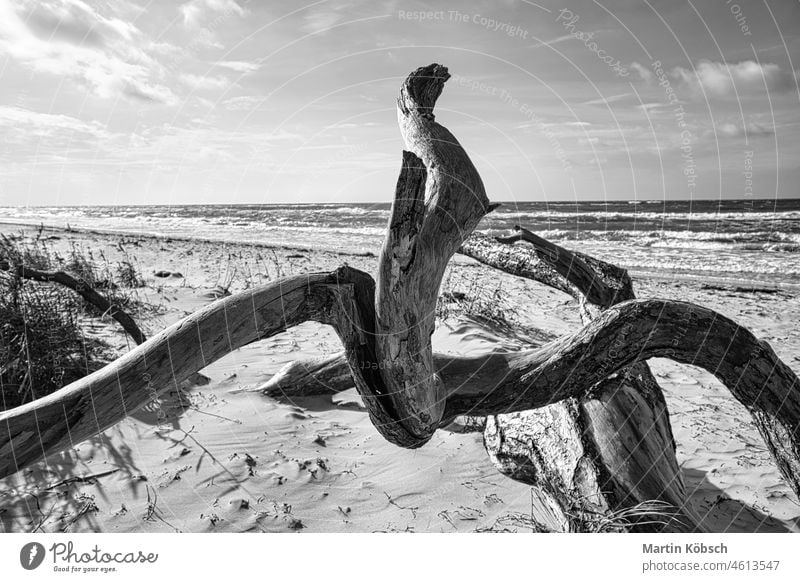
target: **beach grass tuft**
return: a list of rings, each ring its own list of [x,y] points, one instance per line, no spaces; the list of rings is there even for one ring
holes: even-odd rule
[[[110,319],[71,290],[56,283],[46,283],[24,279],[14,269],[0,271],[0,407],[9,409],[46,395],[100,368],[108,362],[109,346],[95,335],[87,333],[86,317]],[[0,263],[10,266],[19,265],[40,271],[64,271],[92,286],[113,304],[131,313],[141,312],[146,304],[139,299],[136,289],[144,283],[133,258],[123,253],[123,261],[111,263],[101,251],[99,260],[91,253],[74,244],[64,256],[55,251],[39,231],[36,236],[0,236]]]

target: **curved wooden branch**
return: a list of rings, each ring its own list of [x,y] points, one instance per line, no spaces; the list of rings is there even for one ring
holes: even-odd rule
[[[570,397],[587,398],[603,387],[597,383],[632,364],[654,357],[667,357],[683,363],[701,367],[715,375],[750,412],[781,472],[799,498],[800,496],[800,382],[792,370],[778,358],[768,344],[757,339],[751,332],[712,310],[688,303],[656,300],[635,300],[616,305],[581,330],[536,350],[514,353],[499,353],[469,358],[435,355],[435,366],[449,392],[442,427],[460,415],[491,415],[541,408]],[[331,382],[322,384],[313,379],[316,370],[312,363],[305,362],[306,371],[294,375],[293,380],[308,387],[306,394],[347,389],[353,385],[342,373],[342,363],[332,356],[325,362]],[[279,377],[262,387],[274,394],[287,392]]]
[[[571,252],[548,241],[542,247],[556,249],[545,252],[529,252],[524,248],[511,246],[519,237],[503,237],[493,238],[481,233],[473,233],[459,248],[458,253],[477,260],[487,266],[501,270],[512,275],[536,281],[562,291],[580,300],[618,302],[634,298],[630,279],[625,270],[587,255]],[[271,396],[299,397],[340,392],[354,387],[343,351],[321,359],[291,361],[257,390]],[[578,260],[594,273],[594,277],[576,277],[577,270],[567,268],[562,275],[549,262],[552,257],[566,258],[568,264]],[[451,355],[433,353],[436,372],[440,371],[453,359]],[[595,293],[590,292],[593,287],[599,290]]]
[[[646,362],[637,362],[619,373],[605,379],[593,388],[595,398],[569,398],[543,408],[491,416],[487,419],[484,442],[487,453],[495,466],[505,475],[533,486],[543,506],[562,512],[558,523],[571,530],[571,523],[583,526],[574,516],[586,513],[606,514],[657,499],[661,508],[671,507],[672,518],[663,524],[663,511],[644,520],[643,529],[693,530],[697,521],[686,506],[686,492],[675,454],[675,444],[664,395]],[[517,226],[518,235],[494,239],[471,237],[461,250],[483,263],[511,274],[541,282],[568,293],[577,299],[584,324],[591,321],[609,305],[635,298],[630,277],[625,270],[585,254],[565,249]]]
[[[435,310],[440,284],[448,261],[491,207],[479,175],[463,148],[449,131],[434,120],[433,108],[449,76],[446,67],[434,64],[416,70],[404,81],[398,101],[398,123],[407,148],[392,207],[388,231],[379,261],[377,291],[375,301],[375,328],[373,349],[378,367],[376,376],[368,380],[351,359],[351,370],[362,395],[375,392],[376,385],[384,392],[381,405],[392,421],[384,436],[396,444],[406,447],[418,447],[429,440],[437,428],[444,410],[444,389],[434,367],[431,340],[435,322]]]
[[[354,382],[344,352],[340,351],[323,358],[317,358],[305,360],[293,360],[287,363],[265,382],[252,390],[275,398],[286,397],[303,397],[335,394],[354,387]]]
[[[10,271],[20,278],[41,282],[54,282],[73,290],[89,303],[97,308],[103,313],[107,313],[118,322],[137,344],[143,343],[147,339],[131,316],[119,307],[113,304],[84,281],[76,279],[64,271],[42,271],[29,268],[22,265],[12,265],[6,261],[0,261],[0,270]]]
[[[518,241],[523,241],[531,244],[536,254],[554,268],[559,275],[576,287],[589,302],[601,308],[606,308],[614,303],[616,294],[612,288],[599,278],[595,270],[590,267],[577,255],[536,235],[530,231],[519,226],[515,226],[517,234],[509,237],[498,237],[497,241],[508,245]]]
[[[600,380],[635,362],[654,357],[667,357],[703,368],[716,375],[752,413],[780,469],[795,492],[800,495],[800,381],[765,342],[758,341],[752,333],[714,311],[688,303],[656,300],[637,300],[616,305],[576,333],[529,352],[489,355],[476,358],[450,358],[439,371],[448,393],[442,425],[459,415],[486,415],[538,408],[569,397],[586,397]],[[364,330],[359,319],[357,296],[369,287],[370,277],[362,272],[345,267],[331,273],[292,277],[218,301],[165,330],[108,366],[48,396],[0,414],[0,476],[8,475],[55,451],[62,450],[113,425],[160,392],[235,349],[309,320],[335,325],[345,344],[352,365],[360,359],[368,364],[361,369],[374,369],[368,353],[364,353]],[[382,422],[392,423],[374,403],[385,396],[368,394],[365,401],[380,431],[390,430]]]
[[[655,357],[666,357],[682,363],[700,367],[715,375],[751,413],[780,470],[795,493],[800,497],[800,380],[788,366],[778,358],[770,346],[731,320],[709,309],[688,303],[662,300],[633,300],[613,306],[578,332],[525,354],[491,355],[481,361],[461,362],[450,369],[461,368],[456,378],[463,378],[464,382],[451,384],[453,391],[448,396],[445,420],[464,414],[493,414],[537,408],[568,397],[586,397],[600,380],[636,362]]]
[[[333,273],[291,277],[213,303],[163,331],[109,365],[49,395],[14,409],[0,413],[0,476],[8,475],[50,454],[70,447],[108,428],[170,387],[174,387],[200,369],[234,350],[308,320],[329,322],[331,313],[340,302],[348,302],[354,282],[360,279],[357,271],[343,268]]]

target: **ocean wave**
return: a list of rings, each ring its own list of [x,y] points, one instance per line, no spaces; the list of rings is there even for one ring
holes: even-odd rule
[[[579,211],[569,212],[552,210],[518,211],[503,212],[498,210],[488,216],[488,220],[504,220],[513,218],[538,220],[567,219],[574,220],[579,218],[609,221],[631,221],[635,220],[662,221],[708,222],[743,221],[763,222],[768,221],[800,221],[800,211],[772,212],[659,212]]]
[[[645,247],[670,246],[690,247],[694,245],[705,248],[711,245],[724,247],[739,245],[759,245],[764,250],[791,250],[791,247],[800,246],[800,233],[790,233],[775,231],[764,231],[727,233],[711,231],[644,230],[585,230],[548,229],[534,231],[539,235],[555,241],[596,241],[625,242]],[[484,228],[484,232],[493,232]]]

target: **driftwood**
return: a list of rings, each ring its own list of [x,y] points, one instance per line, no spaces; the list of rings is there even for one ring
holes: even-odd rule
[[[484,433],[486,449],[495,466],[507,476],[534,486],[533,499],[543,515],[550,516],[552,529],[570,531],[586,527],[586,515],[610,517],[624,509],[657,500],[657,513],[641,512],[634,530],[684,531],[698,529],[697,521],[687,507],[684,483],[678,467],[666,401],[646,362],[638,362],[616,375],[605,379],[594,388],[595,398],[566,399],[545,408],[488,417]],[[483,263],[511,274],[541,282],[570,294],[578,300],[583,323],[588,323],[608,306],[635,298],[631,280],[625,270],[587,255],[566,250],[518,226],[516,235],[492,241],[474,234],[460,251]],[[516,242],[529,243],[511,247]]]
[[[495,353],[477,357],[436,358],[430,342],[436,297],[446,263],[461,246],[485,213],[491,210],[477,172],[454,137],[434,120],[432,108],[448,76],[445,67],[434,65],[413,72],[405,82],[398,105],[398,115],[409,152],[405,152],[376,284],[368,274],[346,266],[331,272],[290,277],[217,301],[165,330],[106,367],[50,395],[0,414],[0,476],[9,474],[107,428],[160,393],[233,350],[309,320],[333,326],[342,341],[350,373],[377,430],[392,443],[409,448],[422,446],[436,430],[461,415],[497,415],[542,408],[567,399],[601,398],[604,379],[650,357],[665,357],[706,369],[722,381],[752,415],[779,469],[795,493],[800,495],[800,380],[767,344],[731,320],[704,307],[677,301],[631,299],[609,306],[578,331],[539,347],[514,353]]]
[[[15,265],[0,259],[0,270],[11,272],[21,278],[41,282],[50,282],[57,283],[74,291],[90,304],[99,309],[102,313],[106,313],[119,323],[124,330],[133,339],[136,344],[141,344],[147,339],[131,316],[117,305],[113,304],[84,281],[76,279],[68,273],[61,271],[43,271],[34,269],[21,265]]]

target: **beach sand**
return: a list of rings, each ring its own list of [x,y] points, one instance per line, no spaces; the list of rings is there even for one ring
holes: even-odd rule
[[[457,426],[438,431],[430,443],[417,450],[402,450],[383,440],[373,428],[354,389],[337,395],[278,400],[262,395],[257,389],[288,361],[323,356],[342,349],[334,333],[324,326],[310,322],[229,355],[203,370],[210,383],[186,388],[171,387],[160,399],[104,433],[0,482],[0,531],[218,532],[530,531],[531,488],[498,474],[483,451],[482,435]],[[747,412],[713,376],[701,370],[657,358],[649,363],[665,392],[691,506],[711,531],[797,531],[800,527],[800,504],[779,474]],[[214,300],[218,285],[234,291],[286,274],[331,270],[343,263],[374,273],[377,257],[355,254],[90,233],[54,231],[45,233],[56,248],[66,249],[73,243],[105,254],[112,262],[120,256],[119,242],[134,257],[147,282],[141,297],[162,307],[159,313],[140,322],[148,336]],[[759,338],[767,340],[788,365],[800,373],[800,296],[792,290],[708,285],[701,281],[633,278],[637,296],[689,300],[714,309],[750,328]],[[445,284],[494,292],[499,288],[503,299],[500,307],[520,328],[540,330],[541,340],[570,332],[580,325],[575,302],[567,296],[530,281],[513,278],[458,256]],[[439,325],[433,340],[437,351],[465,353],[489,349],[492,335],[473,320],[452,318]],[[120,354],[133,346],[112,322],[88,322],[92,332],[106,339]],[[0,233],[20,232],[18,226],[0,225]],[[159,269],[182,275],[163,278],[153,276]]]

